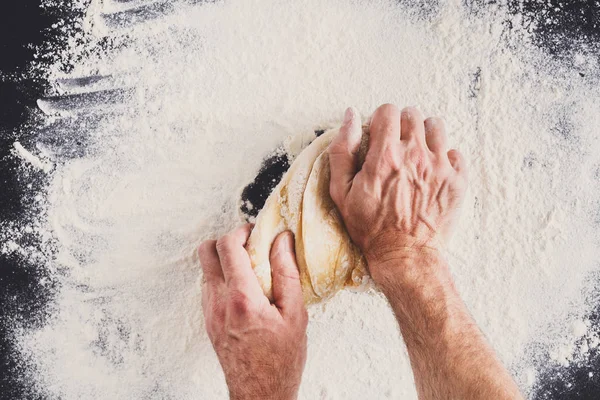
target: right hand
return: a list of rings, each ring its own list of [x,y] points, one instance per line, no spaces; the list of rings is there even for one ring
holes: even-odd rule
[[[360,118],[352,108],[347,109],[341,131],[328,148],[331,171],[330,194],[341,214],[350,237],[363,253],[367,261],[372,278],[378,283],[390,277],[385,276],[390,269],[386,264],[403,265],[402,260],[413,261],[415,257],[438,251],[440,235],[447,239],[455,219],[467,186],[467,178],[465,162],[457,150],[447,150],[447,142],[443,121],[437,118],[424,119],[421,113],[415,108],[406,108],[401,111],[394,105],[386,104],[379,107],[373,114],[369,129],[370,134],[368,151],[361,169],[358,165],[358,155],[362,132]]]
[[[281,400],[296,399],[306,359],[307,345],[306,333],[308,317],[304,304],[298,269],[295,258],[293,234],[287,232],[279,235],[272,246],[270,261],[272,271],[274,303],[270,303],[264,294],[253,271],[245,248],[252,226],[247,224],[217,240],[204,241],[198,250],[204,278],[202,293],[202,305],[207,331],[224,372],[231,399],[241,400],[250,399],[276,399]]]

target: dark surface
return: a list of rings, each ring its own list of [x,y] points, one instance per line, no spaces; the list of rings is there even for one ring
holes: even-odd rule
[[[258,213],[263,207],[270,193],[281,179],[284,173],[290,166],[287,155],[276,153],[264,160],[261,168],[254,181],[245,187],[241,196],[242,200],[241,210],[243,214],[249,217],[256,217]]]
[[[19,138],[24,144],[28,142],[27,129],[19,130],[31,120],[30,112],[35,106],[35,100],[44,90],[43,80],[34,78],[26,73],[34,53],[32,45],[38,45],[50,37],[48,30],[54,18],[49,15],[42,14],[39,8],[39,1],[18,1],[3,2],[0,8],[0,221],[15,221],[26,217],[23,211],[27,201],[26,188],[16,177],[17,161],[8,155],[14,141]],[[39,283],[41,272],[32,265],[28,265],[16,256],[7,257],[0,254],[0,399],[32,399],[37,398],[30,391],[29,385],[20,381],[22,374],[20,366],[10,355],[14,353],[8,329],[16,323],[27,325],[38,319],[32,317],[41,315],[47,303],[48,294],[46,289],[42,289]],[[38,178],[32,177],[31,181],[41,183]]]
[[[3,2],[0,11],[0,221],[13,221],[26,219],[28,193],[43,184],[43,177],[32,175],[28,177],[28,183],[34,183],[33,189],[26,189],[16,174],[18,163],[9,153],[15,139],[26,145],[30,141],[28,124],[33,125],[36,118],[35,101],[46,89],[43,79],[35,77],[27,72],[34,53],[33,47],[56,40],[51,25],[63,16],[45,14],[39,7],[39,0],[14,0]],[[38,398],[26,382],[21,381],[22,374],[19,363],[10,356],[14,352],[7,330],[14,324],[30,325],[41,323],[52,293],[39,284],[39,278],[44,275],[39,266],[31,265],[17,257],[7,257],[0,254],[0,399],[31,399]],[[555,57],[566,58],[572,50],[584,44],[600,44],[600,3],[594,0],[585,1],[531,0],[508,0],[512,10],[525,16],[526,21],[534,22],[537,43]],[[587,365],[563,369],[553,369],[545,374],[536,396],[540,399],[600,399],[600,357],[598,352],[592,352]],[[268,162],[255,183],[247,188],[243,195],[257,208],[246,212],[253,214],[264,204],[266,193],[272,189],[288,164],[286,158],[274,157]],[[465,5],[474,9],[492,4],[494,0],[464,0]],[[434,12],[439,2],[433,0],[425,3],[424,9]],[[600,307],[591,319],[595,327],[600,326]],[[589,372],[595,373],[592,378],[588,377]],[[571,382],[572,386],[567,386],[566,382]]]

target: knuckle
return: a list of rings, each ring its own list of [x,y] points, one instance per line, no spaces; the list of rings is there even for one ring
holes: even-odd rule
[[[217,241],[213,240],[206,240],[202,242],[198,248],[198,252],[200,257],[202,258],[209,254],[214,247]]]
[[[398,128],[395,121],[391,118],[387,118],[382,120],[379,124],[379,128],[381,132],[384,132],[388,134],[395,133],[397,132],[395,132]]]
[[[290,266],[283,268],[278,268],[278,271],[272,271],[283,281],[290,281],[290,285],[291,284],[298,282],[300,278],[298,268]],[[294,261],[289,259],[289,255],[281,254],[275,257],[278,257],[278,263],[283,264],[289,264]]]
[[[231,242],[231,238],[230,234],[226,234],[218,239],[216,242],[216,248],[219,253],[221,253],[225,251],[229,248]]]
[[[382,152],[382,161],[390,168],[394,171],[400,171],[401,165],[399,151],[389,146]]]
[[[241,292],[238,291],[231,293],[229,301],[229,306],[233,314],[239,317],[243,317],[249,315],[252,309],[252,305],[250,300],[247,295]]]
[[[412,148],[407,152],[406,157],[406,161],[411,165],[413,165],[418,176],[423,177],[428,170],[429,166],[429,156],[425,150],[421,146],[417,146]]]
[[[344,156],[352,154],[351,153],[346,143],[344,143],[339,137],[332,141],[328,148],[328,154],[334,158],[339,155],[340,155]]]
[[[424,164],[424,161],[427,157],[427,155],[423,148],[419,147],[414,147],[410,149],[407,155],[408,161],[412,163],[417,165]]]
[[[225,314],[223,308],[216,304],[212,304],[210,308],[208,313],[205,314],[205,320],[206,328],[209,333],[215,333],[220,331],[222,326],[224,322],[224,318]]]
[[[209,303],[209,310],[208,317],[212,320],[218,322],[222,321],[224,317],[225,314],[223,305],[222,300],[221,302],[219,298],[212,297],[211,301]]]
[[[376,176],[380,174],[380,160],[373,157],[363,164],[362,168],[361,172],[362,171],[367,178],[368,182],[372,182]],[[366,184],[362,185],[366,187]]]

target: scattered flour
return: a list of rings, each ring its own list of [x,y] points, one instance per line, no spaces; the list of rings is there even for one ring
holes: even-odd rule
[[[52,170],[52,165],[48,163],[43,161],[37,156],[33,154],[23,147],[21,143],[15,141],[13,145],[18,156],[28,163],[34,167],[43,171],[47,173]]]
[[[54,50],[56,62],[47,68],[50,79],[63,78],[66,63],[71,76],[121,75],[134,94],[123,97],[124,107],[100,114],[48,119],[38,144],[56,165],[50,176],[42,235],[56,247],[48,266],[60,284],[48,323],[37,329],[15,331],[22,358],[28,360],[27,378],[42,392],[64,399],[214,399],[227,397],[223,376],[204,329],[200,301],[200,269],[194,251],[201,240],[221,234],[239,223],[237,207],[240,188],[255,177],[262,158],[288,137],[339,121],[346,106],[355,105],[365,118],[380,104],[419,105],[426,115],[445,115],[452,146],[459,148],[469,161],[471,182],[460,227],[448,253],[458,287],[477,322],[526,391],[534,387],[540,366],[529,355],[532,348],[559,363],[571,363],[575,342],[591,330],[583,321],[588,310],[582,289],[597,266],[600,181],[600,84],[592,67],[582,78],[568,62],[556,62],[532,45],[519,20],[496,5],[470,12],[460,0],[441,1],[438,9],[426,13],[391,1],[340,0],[179,2],[168,16],[129,27],[108,27],[103,16],[116,4],[93,0],[63,49]],[[381,294],[343,292],[326,304],[311,308],[308,360],[301,389],[301,399],[416,398],[410,364],[392,314]],[[578,72],[588,64],[586,53],[573,60]],[[36,160],[19,150],[25,159],[36,164]],[[587,347],[599,345],[591,335]],[[2,248],[16,250],[10,241]]]

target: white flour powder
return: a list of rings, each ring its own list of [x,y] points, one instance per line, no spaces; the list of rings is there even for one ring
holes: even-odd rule
[[[49,322],[43,328],[16,332],[22,357],[29,359],[27,378],[44,392],[65,399],[213,399],[226,397],[225,381],[204,329],[200,301],[200,270],[194,250],[201,240],[223,233],[240,223],[237,209],[240,188],[254,178],[263,157],[286,138],[340,120],[345,107],[355,105],[366,117],[382,102],[420,106],[426,115],[445,115],[451,142],[469,159],[471,184],[462,214],[462,222],[447,254],[461,294],[484,333],[526,391],[535,385],[539,359],[567,363],[599,342],[584,320],[588,307],[582,293],[600,255],[597,244],[600,189],[600,87],[593,59],[584,52],[558,64],[532,45],[519,20],[494,7],[469,12],[460,0],[441,1],[439,10],[426,14],[391,1],[333,0],[230,0],[215,3],[179,4],[169,16],[128,28],[110,28],[102,25],[102,14],[121,4],[94,1],[89,7],[84,34],[74,32],[69,48],[55,51],[59,62],[78,56],[71,76],[124,74],[118,79],[134,93],[103,114],[47,121],[46,135],[87,142],[86,151],[76,157],[67,157],[69,145],[39,146],[56,166],[44,203],[48,210],[45,228],[55,239],[56,256],[48,262],[60,284]],[[301,389],[301,399],[416,398],[409,361],[390,309],[379,293],[341,293],[328,303],[311,309],[308,361]],[[61,78],[59,68],[51,66],[50,79]],[[110,40],[89,51],[103,34]],[[3,251],[19,251],[13,241]],[[32,154],[17,146],[26,161]]]

